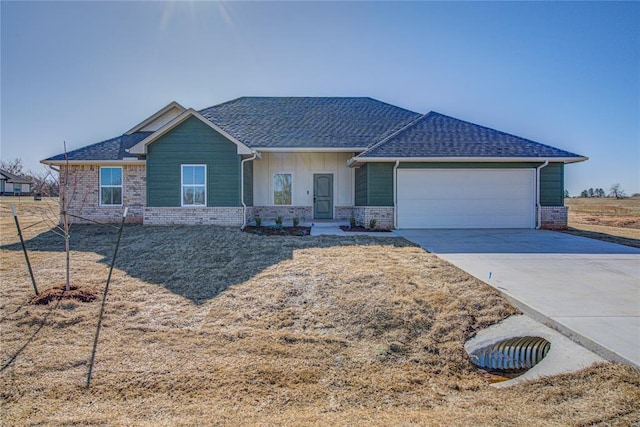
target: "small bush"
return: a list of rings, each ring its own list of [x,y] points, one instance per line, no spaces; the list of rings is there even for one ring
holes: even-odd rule
[[[377,220],[375,219],[371,219],[369,223],[369,228],[371,229],[375,229],[375,228],[377,224]]]
[[[355,228],[357,225],[355,217],[352,216],[349,221],[350,221],[350,226],[351,228]]]
[[[260,217],[255,217],[254,219],[257,227],[260,227],[262,221]]]
[[[298,217],[293,217],[292,221],[293,223],[293,227],[298,227],[300,221]]]
[[[276,216],[275,222],[276,226],[277,226],[281,227],[283,223],[283,218],[282,216],[278,216],[277,218]]]

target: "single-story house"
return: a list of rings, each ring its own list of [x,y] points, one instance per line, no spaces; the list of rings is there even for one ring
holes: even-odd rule
[[[4,170],[0,169],[0,195],[19,196],[23,196],[31,194],[31,181],[14,174],[8,172]]]
[[[63,169],[69,167],[68,179],[76,194],[69,208],[74,215],[97,221],[118,221],[126,205],[131,220],[151,225],[196,224],[243,226],[257,217],[268,220],[281,216],[287,221],[295,217],[306,222],[329,219],[347,221],[352,217],[364,224],[375,218],[380,227],[413,228],[566,228],[567,212],[564,203],[564,164],[588,160],[583,156],[434,112],[422,114],[366,97],[243,97],[197,111],[173,102],[119,136],[69,152],[45,159],[42,163],[59,167],[62,182],[67,176]]]

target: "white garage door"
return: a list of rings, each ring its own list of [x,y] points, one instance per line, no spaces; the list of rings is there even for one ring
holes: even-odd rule
[[[533,228],[535,224],[534,220],[535,186],[535,170],[529,169],[397,169],[397,220],[399,228]]]

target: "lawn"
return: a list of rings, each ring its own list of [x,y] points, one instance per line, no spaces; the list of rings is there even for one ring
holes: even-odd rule
[[[11,199],[1,200],[0,364],[1,419],[4,425],[302,425],[415,425],[629,425],[640,420],[640,373],[632,368],[607,363],[573,374],[553,377],[504,389],[494,389],[470,362],[462,346],[475,332],[517,311],[485,284],[401,238],[307,236],[297,237],[259,236],[227,228],[126,226],[108,296],[90,390],[85,385],[101,300],[88,303],[63,300],[42,306],[29,304],[33,292],[7,204]],[[43,289],[64,283],[63,241],[39,221],[50,202],[20,201],[17,206],[25,232],[39,288]],[[115,239],[114,229],[95,225],[72,227],[72,283],[102,294]]]
[[[608,198],[565,198],[565,205],[569,207],[568,217],[569,233],[640,248],[640,196],[622,199]]]

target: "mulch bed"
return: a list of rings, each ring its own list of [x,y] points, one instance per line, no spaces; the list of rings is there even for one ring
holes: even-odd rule
[[[70,290],[65,292],[65,284],[61,285],[58,285],[40,292],[39,295],[33,297],[30,302],[33,305],[44,305],[49,304],[52,300],[65,299],[76,300],[82,302],[91,302],[97,299],[97,294],[94,289],[80,288],[75,285],[70,285]]]
[[[388,232],[392,230],[386,229],[380,229],[378,228],[372,229],[361,226],[352,227],[348,226],[340,226],[341,229],[346,232]]]
[[[244,232],[260,235],[271,236],[301,236],[310,235],[311,229],[310,227],[283,227],[263,226],[259,227],[253,226],[248,226],[244,228]]]

